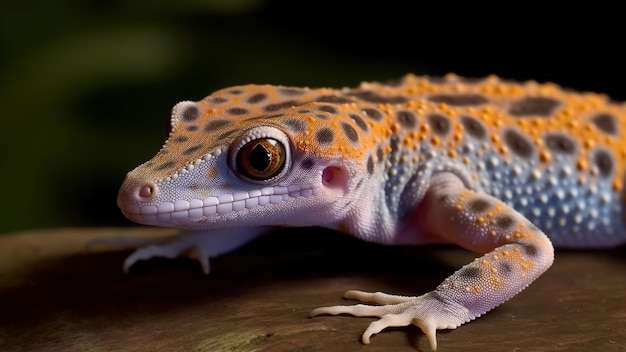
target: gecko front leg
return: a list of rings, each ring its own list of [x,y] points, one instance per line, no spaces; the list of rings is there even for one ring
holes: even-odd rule
[[[467,189],[457,177],[451,174],[439,174],[433,182],[423,201],[421,213],[416,214],[420,229],[428,229],[429,233],[473,251],[485,254],[455,272],[432,291],[417,297],[408,297],[348,290],[344,297],[378,305],[337,306],[318,308],[310,312],[311,316],[326,314],[350,314],[356,316],[371,316],[381,318],[369,325],[362,336],[362,343],[369,343],[370,337],[388,327],[414,325],[420,327],[427,337],[432,350],[437,350],[436,329],[453,329],[478,317],[509,299],[526,287],[547,269],[553,261],[553,247],[547,236],[519,213],[494,197]]]

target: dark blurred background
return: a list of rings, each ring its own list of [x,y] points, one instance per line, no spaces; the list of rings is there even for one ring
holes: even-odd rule
[[[131,1],[25,0],[0,2],[0,112],[1,116],[0,233],[41,227],[129,225],[116,207],[116,192],[126,172],[155,154],[163,142],[164,125],[173,104],[184,99],[197,100],[220,88],[244,83],[266,83],[302,86],[354,86],[363,80],[393,79],[407,73],[439,75],[451,72],[468,76],[482,76],[493,73],[509,79],[551,81],[573,89],[605,92],[618,101],[626,99],[626,76],[622,11],[595,3],[576,8],[573,2],[562,8],[524,2],[499,2],[483,8],[470,1],[461,6],[447,2],[384,1],[380,2],[233,0],[145,0]]]

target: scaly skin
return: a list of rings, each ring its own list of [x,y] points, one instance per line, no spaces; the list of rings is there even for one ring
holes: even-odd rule
[[[356,89],[315,89],[260,85],[239,86],[220,90],[198,102],[181,102],[173,108],[171,123],[172,130],[160,153],[128,174],[117,201],[127,218],[145,224],[191,230],[138,250],[125,262],[125,269],[141,258],[188,255],[200,260],[205,272],[209,271],[208,258],[230,250],[276,226],[320,226],[342,231],[361,239],[389,245],[404,244],[453,243],[483,255],[453,274],[432,291],[414,298],[348,290],[345,297],[376,304],[317,308],[311,314],[346,314],[381,317],[363,333],[363,343],[369,343],[370,336],[389,326],[419,325],[435,350],[437,329],[454,328],[479,316],[514,296],[542,274],[553,262],[553,245],[574,248],[610,247],[626,242],[623,201],[626,150],[621,141],[626,122],[626,106],[609,101],[605,95],[572,93],[552,84],[507,82],[492,76],[477,81],[450,74],[442,78],[407,76],[389,83],[363,83]]]

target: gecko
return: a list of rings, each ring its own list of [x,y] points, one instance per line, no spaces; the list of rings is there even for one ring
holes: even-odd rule
[[[449,276],[433,290],[416,297],[348,290],[343,297],[365,303],[312,309],[310,316],[344,314],[379,318],[368,326],[360,338],[364,344],[385,328],[415,325],[423,331],[432,350],[437,349],[436,330],[453,329],[478,317],[518,294],[552,265],[555,248],[611,248],[626,242],[624,198],[626,105],[612,101],[604,94],[572,92],[553,83],[515,82],[496,77],[468,78],[453,74],[437,77],[409,75],[385,82],[365,82],[354,88],[305,88],[269,85],[244,85],[222,89],[197,102],[183,101],[173,107],[167,141],[156,155],[127,174],[118,194],[118,204],[125,216],[138,223],[186,230],[175,236],[139,247],[123,263],[126,271],[137,261],[151,258],[185,256],[198,260],[204,272],[209,273],[209,259],[238,247],[276,227],[317,226],[336,230],[366,241],[387,245],[454,244],[476,253],[478,257]]]

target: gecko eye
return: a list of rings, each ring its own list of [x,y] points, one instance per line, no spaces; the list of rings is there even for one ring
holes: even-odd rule
[[[285,148],[281,142],[272,138],[262,138],[250,141],[242,146],[237,153],[236,158],[237,169],[250,179],[261,181],[270,179],[278,175],[283,171],[287,157]]]

